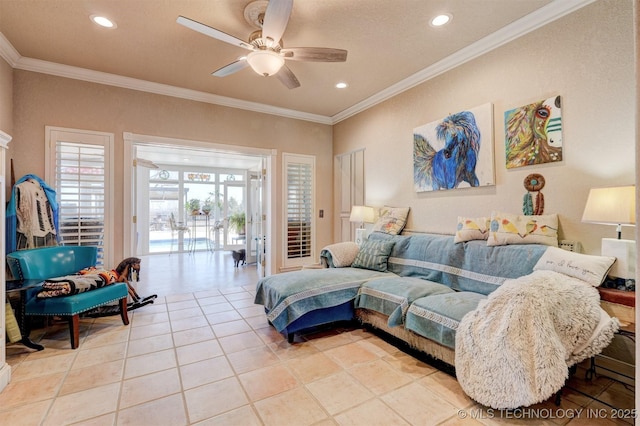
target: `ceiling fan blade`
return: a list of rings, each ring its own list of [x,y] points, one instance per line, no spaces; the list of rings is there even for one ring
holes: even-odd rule
[[[230,75],[247,67],[248,63],[245,58],[240,60],[236,61],[225,66],[213,72],[212,75],[218,77],[224,77]]]
[[[289,60],[306,61],[329,62],[342,62],[346,61],[347,51],[342,49],[315,47],[296,47],[292,48],[281,49],[281,53]]]
[[[270,0],[267,6],[265,13],[262,30],[262,37],[271,39],[277,43],[280,41],[286,28],[291,12],[293,4],[293,0]]]
[[[179,16],[176,21],[178,23],[188,28],[224,42],[244,48],[250,50],[254,50],[253,46],[246,42],[233,36],[211,27],[183,16]]]
[[[279,72],[274,75],[288,88],[293,89],[301,86],[297,78],[289,68],[285,65],[283,65]]]

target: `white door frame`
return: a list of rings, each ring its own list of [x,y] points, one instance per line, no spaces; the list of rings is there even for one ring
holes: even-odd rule
[[[134,203],[133,196],[134,192],[132,186],[134,182],[133,176],[134,168],[133,164],[134,154],[134,145],[141,144],[153,145],[180,146],[229,152],[257,156],[262,156],[266,158],[266,175],[268,179],[264,196],[264,212],[266,219],[264,232],[265,240],[270,243],[265,255],[264,274],[269,275],[276,270],[276,258],[273,245],[276,226],[275,210],[276,184],[272,174],[276,170],[277,150],[273,149],[257,148],[183,139],[161,137],[123,132],[124,148],[124,159],[123,217],[123,258],[131,256],[134,251],[135,238],[132,238],[133,226],[133,209]]]

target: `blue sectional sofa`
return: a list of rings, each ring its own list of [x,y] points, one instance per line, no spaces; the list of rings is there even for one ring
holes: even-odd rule
[[[381,330],[403,341],[411,347],[455,367],[456,375],[464,391],[476,401],[495,408],[513,408],[541,402],[561,389],[567,377],[569,367],[602,351],[610,342],[619,325],[617,319],[609,317],[602,309],[597,288],[616,259],[580,254],[541,244],[490,245],[482,239],[456,243],[453,236],[423,234],[395,235],[374,232],[364,244],[349,267],[304,270],[275,275],[258,280],[255,302],[264,305],[269,322],[292,342],[294,334],[334,321],[356,319],[363,325]],[[376,252],[371,247],[385,247],[389,250]]]
[[[465,314],[474,309],[480,301],[507,279],[529,274],[547,247],[542,245],[516,245],[488,247],[485,241],[473,241],[455,244],[452,236],[427,234],[395,235],[375,232],[369,236],[369,241],[394,242],[386,266],[386,271],[352,267],[305,270],[274,275],[261,279],[257,285],[256,303],[264,305],[270,322],[279,332],[286,334],[291,342],[294,334],[319,325],[357,318],[364,323],[380,328],[441,360],[453,364],[452,350],[455,332],[450,328]],[[422,341],[419,336],[425,337],[435,343],[435,352],[418,343]],[[387,322],[392,314],[392,325]],[[331,256],[324,251],[323,256]]]
[[[484,240],[474,240],[456,244],[452,236],[432,235],[392,236],[375,232],[369,237],[373,240],[393,240],[395,244],[388,260],[388,270],[397,276],[367,281],[361,288],[354,302],[355,313],[360,322],[382,330],[404,341],[414,348],[426,353],[451,365],[455,365],[455,337],[457,326],[464,315],[476,309],[482,300],[508,280],[530,274],[538,261],[548,247],[540,244],[488,246]]]

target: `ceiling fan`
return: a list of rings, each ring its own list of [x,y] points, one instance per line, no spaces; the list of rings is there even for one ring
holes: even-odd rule
[[[213,72],[212,75],[219,77],[228,76],[249,66],[258,74],[264,76],[274,76],[290,89],[301,86],[298,79],[286,65],[285,60],[321,62],[346,62],[347,50],[318,47],[300,47],[284,48],[281,39],[289,20],[294,0],[271,0],[269,1],[254,1],[245,8],[245,18],[252,24],[260,28],[250,35],[247,42],[221,31],[183,16],[177,17],[177,23],[198,32],[221,41],[241,47],[250,51],[247,56],[237,60]]]

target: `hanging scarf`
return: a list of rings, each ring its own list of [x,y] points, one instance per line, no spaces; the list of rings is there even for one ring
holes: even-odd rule
[[[5,242],[7,254],[16,251],[17,247],[17,199],[18,185],[30,179],[37,181],[44,191],[44,193],[51,208],[56,237],[56,241],[59,241],[59,210],[56,198],[56,194],[55,190],[47,185],[45,181],[35,175],[27,174],[18,180],[12,189],[11,197],[7,206],[5,223],[6,227],[6,233]]]

